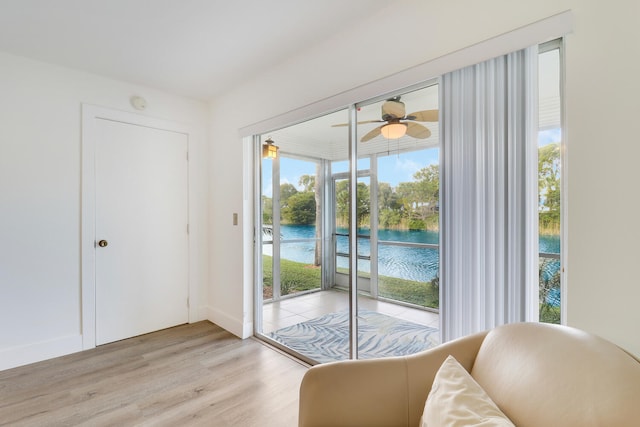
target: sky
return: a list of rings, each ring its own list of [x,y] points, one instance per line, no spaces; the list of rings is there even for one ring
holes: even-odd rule
[[[540,147],[552,143],[561,141],[561,128],[554,128],[552,129],[539,131],[538,136],[538,146]]]

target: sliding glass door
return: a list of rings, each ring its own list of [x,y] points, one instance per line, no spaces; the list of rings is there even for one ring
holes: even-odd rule
[[[255,301],[255,331],[258,336],[310,363],[316,363],[349,358],[348,293],[333,286],[336,268],[335,241],[332,233],[336,207],[331,170],[334,161],[348,157],[348,126],[341,126],[347,123],[348,117],[345,110],[256,137],[257,152],[260,156],[257,185],[260,190],[260,207],[257,218],[261,251],[255,255],[263,264],[257,270],[256,281],[258,285]],[[263,146],[277,147],[277,155],[273,157],[262,157]]]
[[[259,158],[256,185],[260,190],[256,221],[258,225],[256,260],[256,335],[311,363],[320,363],[351,358],[372,358],[411,353],[436,345],[438,340],[438,102],[437,84],[414,91],[392,95],[256,137],[256,154]],[[277,151],[277,155],[269,158],[268,151]]]
[[[418,90],[386,96],[381,99],[356,105],[356,140],[358,185],[356,199],[356,214],[359,256],[365,257],[366,272],[358,274],[358,358],[365,359],[410,354],[433,347],[439,343],[438,289],[437,282],[439,274],[438,251],[439,232],[438,205],[439,186],[438,86],[433,85]]]

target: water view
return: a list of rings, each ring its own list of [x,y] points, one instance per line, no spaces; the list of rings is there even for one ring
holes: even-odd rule
[[[435,249],[393,246],[384,244],[384,241],[438,244],[438,232],[411,230],[407,231],[379,229],[378,234],[378,275],[425,282],[432,280],[438,273],[439,251]],[[305,239],[315,239],[315,225],[281,225],[281,258],[308,264],[313,264],[315,245],[314,241],[287,241]],[[560,241],[559,236],[551,236],[541,235],[539,241],[539,251],[547,253],[560,253]],[[360,238],[358,244],[359,256],[370,256],[370,240],[366,238]],[[348,238],[344,236],[337,236],[337,251],[343,253],[348,253]],[[559,261],[552,261],[547,265],[543,274],[552,275],[559,269]],[[359,271],[370,273],[370,261],[361,259],[359,263]],[[348,268],[348,258],[338,256],[338,268]],[[271,256],[271,245],[264,245],[264,253]],[[369,235],[369,229],[360,229],[359,235]],[[348,229],[339,229],[338,233],[346,234]]]

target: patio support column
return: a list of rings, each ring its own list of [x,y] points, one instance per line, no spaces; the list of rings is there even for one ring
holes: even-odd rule
[[[350,166],[349,171],[349,321],[350,343],[350,359],[358,359],[358,343],[357,339],[358,325],[358,306],[357,290],[358,270],[357,231],[358,226],[357,215],[357,186],[358,182],[357,169],[357,131],[356,127],[357,119],[357,112],[355,106],[351,105],[349,108],[349,162]]]
[[[378,199],[378,182],[377,178],[378,174],[378,170],[377,163],[378,163],[377,154],[373,154],[370,159],[370,296],[376,300],[378,297],[378,222],[379,224],[378,215],[379,210]]]
[[[331,161],[324,158],[321,162],[321,173],[320,173],[322,194],[321,218],[322,222],[322,232],[321,236],[322,240],[322,290],[328,290],[333,286],[335,267],[334,245],[332,233],[333,215],[335,208],[333,201],[333,197],[331,173]]]
[[[280,265],[280,250],[281,246],[280,238],[281,234],[280,227],[281,214],[280,205],[280,156],[278,156],[272,160],[272,209],[273,217],[272,221],[273,225],[273,233],[272,242],[273,246],[272,250],[273,268],[272,300],[276,301],[281,298]]]

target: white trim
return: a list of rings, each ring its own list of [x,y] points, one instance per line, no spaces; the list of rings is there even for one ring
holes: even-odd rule
[[[418,65],[384,78],[374,81],[300,108],[242,128],[238,131],[242,137],[260,134],[278,129],[331,112],[343,109],[355,103],[385,94],[397,91],[421,82],[425,82],[446,73],[499,56],[566,35],[573,30],[573,15],[571,9],[524,26],[477,43]]]
[[[248,338],[253,335],[253,321],[243,322],[243,320],[233,316],[217,308],[209,307],[207,309],[207,318],[213,323],[228,331],[238,337],[243,339]]]
[[[0,351],[0,371],[37,362],[44,360],[69,354],[83,350],[82,342],[84,338],[80,335],[72,335],[11,348]]]
[[[194,132],[187,126],[166,120],[82,103],[82,157],[81,214],[81,260],[82,272],[81,276],[82,306],[82,344],[81,349],[90,349],[96,347],[95,270],[95,137],[95,119],[103,119],[179,133],[187,135],[188,153],[191,149],[191,138]],[[189,323],[202,318],[198,313],[199,297],[196,284],[193,278],[195,269],[194,260],[197,253],[196,240],[192,238],[190,233],[188,237],[189,245],[189,275],[188,282],[189,304]],[[191,193],[193,186],[189,184],[193,179],[194,170],[189,163],[188,168],[188,212],[190,225],[195,223],[194,210],[190,208],[194,198]]]
[[[243,296],[243,305],[242,309],[243,315],[237,335],[244,339],[253,335],[256,315],[254,308],[254,302],[256,298],[256,285],[255,274],[257,270],[254,264],[257,248],[256,241],[260,239],[255,221],[255,209],[260,206],[254,198],[257,190],[254,181],[254,173],[257,150],[262,146],[255,143],[253,137],[248,137],[243,140],[243,197],[242,214],[243,264]]]
[[[566,46],[566,39],[562,38],[559,48],[560,58],[560,93],[561,149],[561,214],[560,231],[561,235],[560,242],[561,245],[560,252],[561,259],[560,263],[561,273],[561,324],[567,325],[567,289],[569,281],[569,266],[568,262],[569,246],[569,205],[568,201],[569,175],[569,134],[566,119]]]
[[[535,65],[528,67],[525,93],[532,95],[529,101],[529,108],[534,111],[533,116],[527,123],[526,135],[535,135],[532,142],[526,145],[525,160],[528,164],[524,175],[525,201],[526,207],[524,212],[525,234],[523,238],[534,244],[535,248],[523,262],[524,274],[529,285],[524,290],[525,320],[531,322],[539,322],[539,228],[538,205],[538,151],[539,113],[540,109],[538,96],[539,70],[538,62],[539,58],[539,52],[537,44],[526,50],[527,61]]]

